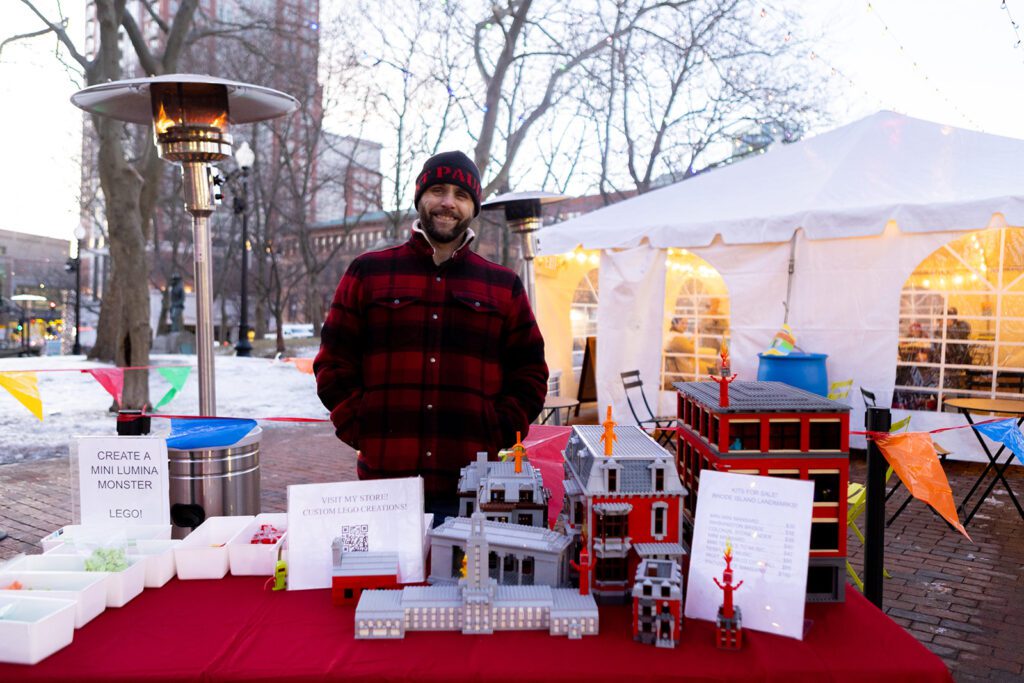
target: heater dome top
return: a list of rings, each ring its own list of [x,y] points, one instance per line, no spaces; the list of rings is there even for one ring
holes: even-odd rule
[[[208,84],[223,85],[227,88],[229,119],[233,124],[249,123],[276,118],[295,111],[299,106],[298,100],[291,95],[266,87],[197,74],[168,74],[163,76],[114,81],[88,87],[74,94],[71,98],[73,104],[88,112],[132,123],[151,124],[153,119],[151,104],[150,89],[153,84],[165,83]]]
[[[534,201],[542,205],[562,201],[569,198],[567,196],[555,193],[540,191],[528,191],[524,192],[514,192],[502,194],[491,198],[481,204],[482,210],[494,210],[502,208],[509,204]]]

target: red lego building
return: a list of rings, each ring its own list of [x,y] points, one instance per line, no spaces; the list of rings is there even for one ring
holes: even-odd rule
[[[713,382],[680,382],[673,384],[678,396],[678,412],[682,425],[677,432],[677,465],[681,479],[690,492],[685,505],[685,538],[691,539],[702,470],[709,469],[720,471],[808,480],[814,482],[814,502],[807,590],[808,602],[844,601],[847,524],[846,490],[849,479],[849,406],[779,382],[735,382],[728,386],[728,408],[720,405],[720,386]]]
[[[672,455],[636,426],[612,426],[611,455],[604,455],[609,428],[595,425],[576,425],[564,450],[565,490],[564,505],[558,523],[573,540],[572,557],[579,557],[582,548],[586,559],[576,565],[586,574],[578,580],[587,585],[598,601],[623,603],[629,600],[638,566],[643,559],[682,562],[686,552],[682,539],[683,509],[687,491],[680,481]]]
[[[336,606],[356,606],[363,590],[386,589],[400,589],[398,577],[398,554],[391,552],[361,552],[336,552],[332,580],[332,603]]]
[[[633,637],[636,641],[661,647],[671,648],[678,645],[681,635],[683,603],[683,580],[679,563],[674,561],[644,559],[638,566],[632,593],[633,599]]]

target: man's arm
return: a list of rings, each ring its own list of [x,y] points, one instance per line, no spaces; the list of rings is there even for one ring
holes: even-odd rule
[[[330,413],[338,438],[353,447],[358,447],[357,409],[363,393],[362,368],[362,337],[363,325],[359,294],[361,283],[361,276],[358,259],[351,264],[339,284],[321,332],[321,346],[313,365],[318,396]]]
[[[529,426],[541,412],[547,391],[548,368],[544,357],[544,342],[520,279],[516,277],[513,288],[511,305],[503,326],[502,351],[503,380],[501,393],[496,402],[495,407],[501,430],[502,444],[506,446],[516,442],[516,432],[527,433]]]

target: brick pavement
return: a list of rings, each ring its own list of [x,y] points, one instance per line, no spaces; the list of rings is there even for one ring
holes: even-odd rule
[[[916,500],[887,531],[885,564],[893,578],[885,582],[885,612],[946,662],[957,681],[1018,681],[1024,678],[1024,534],[1024,525],[1005,493],[997,493],[985,504],[968,529],[975,543],[969,542]],[[0,543],[0,561],[21,552],[39,552],[38,538],[71,521],[69,458],[55,454],[47,459],[0,466],[0,527],[11,535]],[[355,477],[354,452],[335,441],[331,427],[325,424],[279,425],[266,426],[262,446],[262,499],[264,511],[284,511],[287,484],[351,479]],[[958,501],[982,468],[978,464],[951,462],[945,466]],[[1015,491],[1024,494],[1024,467],[1011,468],[1010,481]],[[860,570],[863,552],[856,538],[850,534],[851,563]],[[851,460],[851,476],[862,481],[866,467],[862,458]],[[905,494],[899,493],[889,507],[893,511]]]

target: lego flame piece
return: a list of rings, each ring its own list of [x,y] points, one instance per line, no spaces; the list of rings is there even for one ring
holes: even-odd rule
[[[612,418],[612,408],[609,404],[607,408],[606,420],[602,424],[604,431],[600,439],[604,444],[604,455],[609,456],[613,455],[613,445],[617,438],[613,428],[618,424]]]

